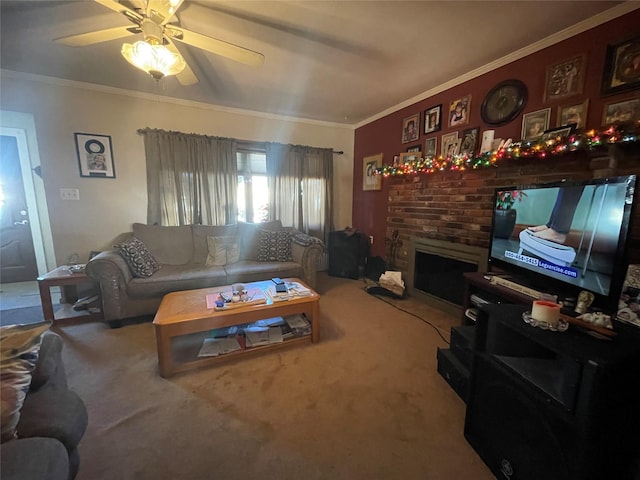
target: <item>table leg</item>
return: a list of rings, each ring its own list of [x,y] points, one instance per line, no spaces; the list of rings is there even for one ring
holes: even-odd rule
[[[173,374],[173,364],[171,356],[171,343],[170,345],[171,338],[165,331],[165,329],[161,326],[156,325],[155,329],[157,345],[158,362],[160,375],[164,378],[167,378]]]
[[[312,342],[318,342],[319,338],[319,302],[314,302],[312,306]]]
[[[38,282],[39,289],[44,319],[53,321],[55,319],[54,314],[52,303],[50,288],[49,283],[40,281],[42,282]]]

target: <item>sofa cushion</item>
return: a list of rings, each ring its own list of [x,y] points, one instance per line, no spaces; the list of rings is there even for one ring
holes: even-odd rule
[[[208,266],[223,266],[227,264],[235,263],[239,260],[240,250],[239,243],[240,241],[238,237],[234,236],[210,237],[207,237],[208,247],[208,254],[206,264]]]
[[[132,273],[136,277],[148,277],[152,275],[160,269],[160,265],[156,259],[151,253],[143,242],[135,237],[114,246],[126,261]]]
[[[258,238],[258,251],[257,260],[272,262],[273,261],[284,262],[291,260],[291,234],[287,231],[279,231],[275,232],[266,230],[260,230]]]
[[[238,234],[241,239],[241,250],[240,259],[256,261],[258,256],[258,248],[259,234],[261,230],[272,231],[283,231],[282,221],[276,220],[262,223],[246,223],[242,222],[238,224]]]
[[[193,237],[191,225],[181,226],[166,226],[148,225],[137,223],[133,223],[133,230],[134,237],[138,238],[147,246],[149,250],[159,263],[165,265],[183,265],[191,262],[193,257]]]
[[[302,278],[304,274],[303,266],[295,262],[269,262],[247,261],[242,260],[238,262],[224,267],[227,275],[227,284],[244,283],[267,280],[275,276],[282,278]]]
[[[232,225],[217,226],[203,225],[192,225],[193,241],[194,246],[193,259],[193,263],[198,264],[205,264],[208,254],[208,250],[207,237],[238,236],[238,224]]]
[[[69,458],[63,444],[52,438],[27,438],[12,441],[1,444],[0,455],[2,480],[69,480],[70,476]]]
[[[47,330],[42,336],[38,359],[34,370],[32,373],[32,378],[30,386],[30,391],[37,390],[45,385],[49,385],[56,388],[67,388],[67,383],[66,374],[62,360],[62,353],[63,343],[61,337],[55,333]]]
[[[1,442],[16,438],[16,428],[20,418],[21,412],[32,378],[31,374],[35,367],[37,361],[42,334],[50,328],[51,322],[44,322],[30,325],[13,325],[0,327],[0,389],[1,411],[0,421],[1,427]]]
[[[195,265],[193,264],[188,266],[165,266],[153,276],[148,278],[134,278],[127,284],[127,292],[129,296],[140,298],[149,298],[158,297],[174,291],[188,290],[228,284],[224,267],[217,266]]]

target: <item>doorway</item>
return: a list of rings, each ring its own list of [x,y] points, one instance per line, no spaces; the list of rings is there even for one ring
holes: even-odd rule
[[[6,220],[2,211],[2,223],[8,222],[7,227],[14,226],[20,228],[20,248],[16,243],[9,247],[15,249],[24,259],[19,262],[13,260],[8,263],[28,263],[24,258],[30,257],[35,263],[35,270],[29,270],[30,281],[56,267],[56,263],[43,180],[41,176],[39,152],[33,115],[20,112],[0,111],[0,138],[3,142],[0,146],[2,165],[0,169],[3,192],[6,197],[7,189],[5,178],[5,145],[12,155],[7,156],[7,165],[11,164],[9,177],[11,183],[10,192],[17,191],[23,194],[22,203]],[[0,244],[9,246],[9,242],[5,240],[5,229],[0,232]],[[2,283],[17,281],[5,279],[3,274]],[[5,257],[2,253],[0,261],[5,262]],[[17,155],[17,165],[13,155]],[[28,252],[31,248],[33,253]]]

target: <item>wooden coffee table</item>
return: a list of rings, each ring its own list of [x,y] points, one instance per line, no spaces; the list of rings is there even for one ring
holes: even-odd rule
[[[245,355],[302,343],[315,342],[319,341],[319,295],[311,289],[311,295],[274,303],[265,293],[266,303],[250,305],[226,310],[218,310],[207,308],[206,295],[222,292],[231,293],[232,285],[219,287],[173,292],[164,296],[153,322],[156,335],[159,370],[161,376],[166,378],[176,373],[193,369]],[[210,337],[210,330],[232,326],[285,315],[304,314],[311,324],[311,335],[289,338],[280,343],[242,349],[238,351],[213,357],[197,357],[204,339]],[[258,282],[243,283],[248,290],[258,288],[264,292],[269,287],[275,285],[270,280]],[[286,282],[296,282],[306,287],[302,281],[296,278],[288,278]]]

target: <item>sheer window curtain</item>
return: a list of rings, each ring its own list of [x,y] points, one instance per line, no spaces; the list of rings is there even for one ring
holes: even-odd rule
[[[266,143],[267,172],[269,185],[270,205],[270,219],[280,219],[284,225],[290,225],[301,231],[319,238],[328,244],[332,216],[333,154],[332,149],[327,149],[271,143]]]
[[[138,130],[144,137],[144,142],[147,167],[148,210],[147,223],[171,226],[192,224],[221,225],[235,223],[237,218],[236,192],[237,188],[236,140],[152,129]]]

